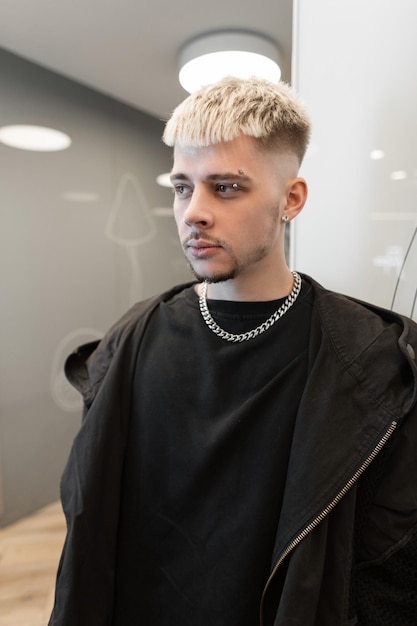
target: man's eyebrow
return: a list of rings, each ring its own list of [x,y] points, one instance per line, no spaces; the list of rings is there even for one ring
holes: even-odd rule
[[[221,181],[251,181],[250,177],[248,176],[233,172],[225,172],[223,173],[211,174],[206,177],[205,180],[210,182]],[[172,173],[170,176],[171,181],[185,181],[190,179],[186,174],[180,172],[178,173]]]
[[[171,182],[176,181],[181,181],[188,180],[188,178],[185,174],[181,173],[172,173],[171,172],[170,177]]]
[[[207,176],[207,180],[212,181],[229,181],[233,180],[234,181],[238,180],[242,181],[249,181],[250,177],[238,173],[230,172],[226,172],[224,173],[214,174]]]

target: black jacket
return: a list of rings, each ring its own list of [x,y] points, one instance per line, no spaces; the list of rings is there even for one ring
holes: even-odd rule
[[[304,276],[313,286],[314,296],[309,353],[309,374],[297,416],[284,499],[276,540],[270,579],[265,588],[260,609],[261,626],[411,626],[417,623],[417,420],[417,325],[405,317],[325,290],[313,280]],[[76,438],[61,482],[61,496],[69,530],[58,570],[55,604],[49,626],[111,626],[121,478],[130,410],[130,384],[139,346],[148,321],[158,303],[171,297],[185,286],[181,286],[135,306],[111,329],[100,344],[87,344],[69,357],[66,366],[67,377],[82,394],[86,408],[82,426]]]

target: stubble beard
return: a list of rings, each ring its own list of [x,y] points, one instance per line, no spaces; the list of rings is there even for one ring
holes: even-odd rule
[[[210,284],[223,282],[237,278],[241,274],[250,267],[261,261],[268,255],[271,250],[274,237],[279,219],[279,206],[278,204],[271,207],[271,225],[268,238],[265,238],[265,241],[250,252],[247,253],[244,258],[239,259],[230,246],[224,241],[205,236],[204,238],[221,247],[229,256],[231,263],[230,268],[226,271],[208,274],[200,272],[194,267],[191,261],[186,257],[188,265],[192,273],[198,282],[206,282]],[[186,244],[190,239],[198,239],[203,236],[198,231],[182,242],[184,252],[185,254]]]
[[[243,259],[239,259],[230,247],[224,242],[217,241],[216,243],[222,247],[227,253],[230,259],[230,266],[228,270],[209,273],[203,273],[198,271],[188,259],[187,260],[188,265],[192,273],[198,282],[206,282],[210,284],[223,282],[237,278],[240,275],[247,269],[252,266],[261,261],[266,257],[270,250],[270,246],[269,242],[265,242],[264,244],[259,246],[250,253],[246,255]]]
[[[195,270],[190,261],[188,261],[188,265],[192,273],[198,282],[206,282],[210,284],[218,283],[227,281],[235,278],[238,274],[236,267],[228,272],[223,273],[219,273],[212,275],[201,274]]]
[[[229,256],[231,260],[231,266],[229,270],[212,274],[201,273],[196,269],[191,261],[186,256],[188,266],[194,276],[198,282],[217,283],[226,281],[235,278],[239,273],[239,262],[234,253],[225,242],[215,239],[209,239],[212,243],[222,248]],[[185,243],[183,246],[185,252]]]

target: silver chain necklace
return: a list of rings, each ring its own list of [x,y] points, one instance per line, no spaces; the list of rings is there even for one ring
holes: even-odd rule
[[[234,334],[224,331],[221,327],[216,324],[209,311],[207,303],[207,294],[208,282],[203,283],[199,300],[200,311],[203,318],[207,325],[216,335],[225,340],[231,342],[243,342],[256,337],[266,331],[286,313],[296,301],[301,289],[301,276],[296,272],[292,272],[294,279],[294,284],[291,292],[281,306],[264,322],[253,330],[240,334]]]

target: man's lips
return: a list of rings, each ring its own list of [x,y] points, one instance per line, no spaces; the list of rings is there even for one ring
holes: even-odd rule
[[[187,248],[188,247],[195,248],[202,248],[219,247],[218,244],[202,240],[192,240],[186,243]]]
[[[192,256],[199,258],[203,258],[212,254],[221,247],[220,245],[206,240],[198,239],[200,240],[190,240],[185,244],[185,248],[189,251]]]

